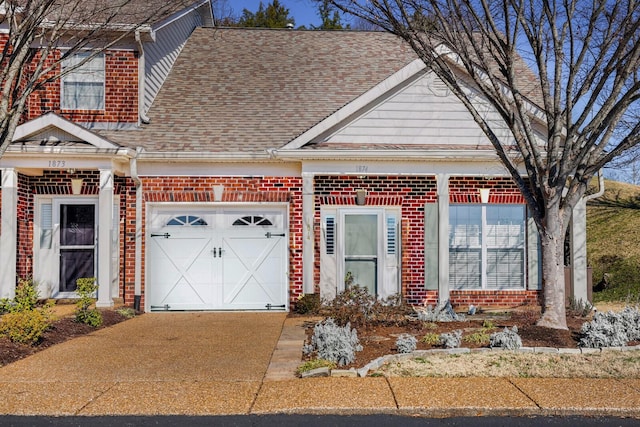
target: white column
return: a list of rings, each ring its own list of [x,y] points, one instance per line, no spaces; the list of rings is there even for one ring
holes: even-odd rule
[[[101,168],[100,173],[98,228],[98,298],[96,306],[101,307],[109,307],[113,306],[113,300],[110,289],[111,279],[111,235],[113,232],[113,197],[114,193],[113,182],[113,171]]]
[[[307,294],[314,293],[314,264],[315,252],[314,240],[315,235],[314,228],[315,204],[314,197],[314,191],[313,174],[303,173],[302,176],[303,181],[302,186],[303,199],[302,202],[303,216],[302,220],[303,230],[303,293]]]
[[[2,261],[0,263],[0,298],[13,298],[15,294],[17,253],[16,252],[17,244],[17,214],[18,188],[18,174],[14,168],[2,169],[2,194],[0,234],[0,257]]]
[[[441,306],[449,300],[449,188],[448,183],[449,179],[449,175],[445,174],[437,174],[438,221],[438,244],[439,248],[438,267],[438,301]]]
[[[583,198],[577,203],[572,212],[572,217],[570,229],[571,237],[571,260],[573,297],[575,301],[581,301],[585,302],[588,300],[587,267],[586,227],[586,200]]]

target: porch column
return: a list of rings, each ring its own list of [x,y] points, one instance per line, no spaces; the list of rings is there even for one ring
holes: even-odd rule
[[[438,219],[438,250],[439,254],[438,261],[438,299],[439,305],[444,305],[449,299],[449,205],[449,188],[448,184],[449,178],[449,174],[438,174],[436,178],[437,180]]]
[[[0,256],[2,260],[0,263],[0,298],[13,298],[15,294],[17,253],[16,255],[17,241],[17,212],[18,190],[18,175],[15,169],[11,168],[1,169],[2,177],[2,193],[0,233]]]
[[[586,229],[586,201],[583,197],[573,209],[570,227],[571,239],[571,257],[572,279],[572,285],[573,291],[571,295],[575,301],[588,301],[587,266]]]
[[[314,216],[315,210],[314,191],[313,174],[307,173],[302,173],[302,202],[303,216],[302,220],[303,230],[303,293],[306,294],[314,293],[314,260],[315,256],[314,249],[314,238],[315,234],[314,227]]]
[[[111,281],[111,242],[113,230],[113,197],[114,193],[113,182],[113,172],[108,169],[100,169],[99,206],[98,216],[99,220],[98,229],[98,298],[96,306],[101,307],[109,307],[113,306],[113,300],[110,289]]]

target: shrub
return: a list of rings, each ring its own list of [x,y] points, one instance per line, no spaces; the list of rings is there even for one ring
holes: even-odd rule
[[[295,312],[299,314],[319,314],[321,307],[321,302],[319,294],[302,294],[297,300],[295,304]]]
[[[462,340],[462,330],[456,330],[449,333],[444,333],[440,334],[439,338],[440,344],[446,348],[456,348],[460,347]]]
[[[401,353],[410,353],[416,350],[417,346],[417,340],[415,336],[408,334],[404,333],[397,337],[395,344],[398,352]]]
[[[640,340],[640,311],[636,308],[626,307],[620,313],[610,312],[597,312],[592,321],[584,323],[581,329],[581,338],[579,344],[580,347],[588,347],[593,348],[619,346],[624,346],[630,341],[635,341]]]
[[[134,309],[129,307],[121,307],[116,310],[116,312],[122,316],[127,319],[130,319],[136,316],[136,313]]]
[[[51,325],[51,316],[48,307],[42,309],[38,309],[18,311],[14,311],[4,314],[0,320],[0,334],[6,336],[13,342],[33,345],[39,341],[44,333]]]
[[[338,294],[333,300],[324,303],[322,308],[321,313],[327,317],[333,318],[338,325],[352,324],[356,327],[368,327],[373,321],[382,324],[399,324],[406,321],[406,316],[410,310],[399,295],[395,295],[383,300],[379,300],[375,295],[371,295],[366,288],[353,285]]]
[[[355,360],[355,351],[362,351],[362,347],[359,343],[356,330],[351,328],[348,323],[344,326],[338,326],[332,318],[328,318],[323,321],[316,324],[314,328],[314,332],[312,336],[310,345],[305,346],[305,352],[309,353],[313,351],[317,351],[318,358],[328,360],[334,362],[339,366],[350,364]]]
[[[462,321],[466,319],[464,315],[455,313],[449,301],[447,301],[444,305],[435,308],[430,305],[416,310],[418,320],[425,322],[441,322]]]
[[[38,299],[38,293],[37,286],[33,280],[29,279],[20,279],[15,291],[15,296],[12,302],[9,302],[7,306],[9,312],[17,312],[34,310],[36,307]]]
[[[80,297],[76,305],[75,316],[76,321],[98,328],[102,323],[102,314],[95,308],[90,308],[94,301],[93,295],[97,289],[96,279],[93,277],[89,278],[80,278],[76,280],[77,287],[76,291]]]
[[[569,303],[568,314],[574,316],[581,317],[585,317],[589,315],[593,309],[593,305],[588,301],[584,301],[581,299],[577,300],[570,296]]]
[[[492,333],[489,338],[489,344],[491,348],[497,347],[504,348],[510,350],[515,350],[522,347],[522,342],[521,338],[518,334],[518,330],[516,326],[511,329],[505,327],[503,331],[499,332]]]

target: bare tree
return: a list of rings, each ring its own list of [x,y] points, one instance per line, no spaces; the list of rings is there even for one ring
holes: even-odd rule
[[[10,0],[0,2],[0,28],[4,30],[0,35],[0,157],[11,143],[16,128],[23,118],[27,102],[33,93],[92,60],[95,56],[116,45],[137,31],[149,30],[150,24],[192,3],[185,0],[168,1],[156,0]],[[62,67],[63,61],[82,50],[91,53],[72,66]]]
[[[573,209],[583,196],[590,180],[607,163],[629,151],[640,142],[640,4],[634,0],[560,0],[332,0],[343,11],[365,20],[404,39],[431,70],[441,79],[466,107],[493,146],[500,160],[522,192],[539,232],[542,250],[543,310],[539,325],[566,330],[563,262],[563,242]],[[510,131],[509,144],[498,137],[497,125],[485,119],[473,95],[462,81],[463,74],[492,106]]]

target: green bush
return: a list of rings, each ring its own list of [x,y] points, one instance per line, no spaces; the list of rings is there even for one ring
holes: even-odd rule
[[[77,287],[76,291],[80,297],[76,305],[75,318],[76,316],[76,321],[98,328],[102,323],[102,314],[95,308],[90,308],[94,301],[93,295],[97,289],[96,279],[93,277],[89,278],[80,278],[76,280]]]
[[[29,279],[20,279],[15,291],[15,296],[12,303],[11,301],[7,307],[9,312],[18,312],[34,310],[36,307],[38,300],[38,293],[37,286],[33,280]]]
[[[51,315],[47,306],[43,309],[39,309],[19,311],[15,311],[4,314],[0,320],[0,334],[9,338],[12,342],[16,342],[26,344],[36,344],[41,338],[43,334],[51,326]]]

